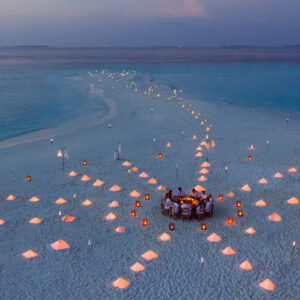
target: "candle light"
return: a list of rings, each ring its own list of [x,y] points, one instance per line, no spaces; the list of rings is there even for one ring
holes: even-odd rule
[[[241,207],[242,206],[241,201],[236,201],[236,207]]]
[[[162,159],[163,158],[163,154],[161,153],[159,153],[157,157],[157,158]]]
[[[173,231],[175,227],[174,224],[175,223],[170,223],[169,226],[169,230]]]
[[[252,156],[250,154],[248,157],[248,161],[252,161]]]
[[[206,223],[201,223],[201,230],[206,230],[207,228]]]
[[[243,210],[238,210],[238,216],[241,217],[243,216]]]
[[[131,211],[131,216],[134,217],[136,217],[136,211],[134,210]]]
[[[136,207],[140,207],[140,201],[136,201],[135,204]]]
[[[234,219],[231,217],[229,217],[227,222],[229,226],[230,225],[233,225],[234,223]]]
[[[144,226],[148,226],[148,222],[147,219],[142,219],[142,225]]]
[[[28,182],[32,180],[31,176],[27,176],[27,179],[26,179]]]
[[[223,199],[223,194],[219,194],[218,199],[220,201],[224,200]]]
[[[84,160],[83,163],[83,165],[87,165],[87,160]]]
[[[149,200],[150,198],[150,194],[145,194],[145,200]]]

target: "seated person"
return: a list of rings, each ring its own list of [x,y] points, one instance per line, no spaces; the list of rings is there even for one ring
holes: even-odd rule
[[[186,201],[185,201],[181,207],[182,209],[182,215],[187,216],[191,216],[192,209],[190,205],[188,205]]]
[[[179,206],[180,201],[178,200],[174,202],[173,207],[173,211],[171,211],[175,214],[178,214],[179,212],[180,204]]]
[[[206,213],[209,213],[210,210],[212,205],[213,205],[213,201],[211,201],[212,199],[211,197],[211,200],[206,203],[205,210]]]
[[[185,197],[186,195],[182,190],[181,186],[180,188],[179,186],[177,194],[176,195],[176,196],[181,197]]]
[[[165,210],[168,210],[169,211],[171,207],[171,206],[173,203],[170,197],[168,197],[165,202]]]
[[[197,191],[193,188],[191,193],[190,197],[197,198],[199,197],[199,195]]]
[[[208,201],[212,201],[210,202],[214,203],[214,199],[210,193],[208,196]]]
[[[201,195],[200,193],[200,198],[201,200],[205,200],[206,198],[206,192],[204,191],[202,191]]]

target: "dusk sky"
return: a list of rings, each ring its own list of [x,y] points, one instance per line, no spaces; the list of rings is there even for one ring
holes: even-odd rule
[[[156,46],[164,45],[181,46],[256,45],[264,45],[268,46],[300,44],[300,0],[295,0],[0,0],[0,46],[29,45],[72,46]]]

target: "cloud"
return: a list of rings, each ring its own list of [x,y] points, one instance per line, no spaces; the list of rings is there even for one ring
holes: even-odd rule
[[[203,6],[202,6],[195,0],[184,0],[182,4],[175,7],[174,6],[174,5],[167,7],[166,7],[159,9],[159,13],[161,16],[175,18],[197,17],[202,17],[206,15],[206,12]]]

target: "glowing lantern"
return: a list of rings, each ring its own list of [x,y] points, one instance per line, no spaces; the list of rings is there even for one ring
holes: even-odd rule
[[[205,122],[201,121],[201,125],[204,125],[204,123]]]
[[[139,197],[142,195],[140,193],[135,190],[133,190],[130,194],[131,197]]]
[[[158,257],[158,254],[151,250],[148,251],[141,255],[141,257],[148,261],[152,260]]]
[[[171,146],[170,142],[167,142],[166,147],[171,147]]]
[[[244,231],[247,233],[250,234],[255,234],[256,232],[256,231],[253,227],[250,227]]]
[[[62,157],[63,155],[61,150],[59,150],[57,154],[57,157]]]
[[[164,185],[160,185],[158,188],[158,190],[166,190],[166,187]]]
[[[247,192],[251,191],[251,189],[249,185],[248,184],[244,185],[241,189],[244,191],[249,191]]]
[[[206,223],[201,223],[201,230],[206,230],[207,228]]]
[[[256,206],[261,207],[267,206],[267,203],[263,200],[261,199],[256,202],[255,203]]]
[[[134,217],[136,217],[136,211],[134,210],[131,211],[131,216]]]
[[[162,241],[167,241],[171,239],[170,235],[168,233],[164,233],[160,235],[159,239]]]
[[[42,219],[35,217],[33,218],[29,221],[29,223],[34,224],[38,224],[42,222]]]
[[[139,169],[136,167],[132,167],[131,170],[133,172],[137,172]]]
[[[122,188],[116,184],[114,185],[110,188],[111,189],[109,190],[114,192],[122,190]]]
[[[206,189],[200,185],[198,185],[194,187],[197,192],[207,191],[206,190]]]
[[[6,222],[2,219],[0,219],[0,225],[4,225],[5,223]]]
[[[71,171],[71,173],[70,171],[68,175],[71,177],[74,177],[78,175],[75,171]]]
[[[292,167],[287,171],[293,173],[297,172],[297,169],[294,167]]]
[[[102,186],[104,183],[104,182],[98,179],[93,183],[93,186],[98,187]]]
[[[131,163],[127,161],[125,161],[125,163],[124,161],[122,165],[127,167],[132,165],[131,164]]]
[[[86,206],[90,206],[93,202],[88,199],[87,199],[81,203],[83,204],[81,205]]]
[[[125,232],[125,228],[121,226],[117,227],[115,230],[115,232],[120,233],[124,233]]]
[[[129,268],[131,269],[131,270],[135,272],[139,272],[145,270],[145,268],[141,263],[137,262]]]
[[[195,149],[198,151],[202,151],[204,149],[200,146],[199,146]]]
[[[268,182],[268,180],[264,178],[263,177],[260,181],[259,179],[259,183],[263,184],[267,184]]]
[[[149,200],[150,198],[150,194],[145,194],[145,200]]]
[[[24,256],[24,257],[30,259],[38,256],[38,254],[32,250],[29,250],[21,254]]]
[[[206,177],[202,175],[202,176],[199,177],[198,180],[203,182],[208,180],[207,179]]]
[[[61,250],[70,248],[69,244],[63,240],[62,241],[61,239],[51,244],[51,247],[55,250]]]
[[[135,204],[136,207],[140,207],[140,201],[136,201]]]
[[[60,198],[56,200],[55,203],[58,204],[63,204],[67,202],[68,201],[62,198]]]
[[[38,197],[34,196],[28,200],[31,202],[39,202],[40,200]]]
[[[163,157],[162,153],[159,153],[157,157],[157,158],[162,159]]]
[[[109,221],[114,220],[116,219],[116,215],[111,212],[105,217],[107,221],[108,219]]]
[[[192,139],[195,140],[197,139],[197,136],[194,134]]]
[[[64,215],[66,216],[62,217],[62,221],[67,222],[71,222],[75,220],[75,217],[70,215]]]
[[[121,277],[119,278],[112,283],[114,287],[116,287],[122,289],[127,288],[130,284],[130,282]]]
[[[203,157],[203,154],[201,152],[197,152],[199,153],[195,154],[195,157]]]
[[[157,180],[153,178],[152,178],[147,182],[150,184],[157,184]]]
[[[248,150],[255,150],[254,146],[253,145],[252,143],[250,147],[248,147]]]
[[[223,252],[222,253],[226,255],[235,255],[236,253],[231,247],[227,247],[221,251]]]
[[[260,287],[264,289],[269,290],[271,291],[275,289],[275,284],[269,279],[267,279],[265,280],[260,283],[259,284]]]
[[[209,173],[209,170],[205,169],[207,168],[203,168],[198,172],[201,174],[205,174]]]
[[[223,199],[223,194],[219,194],[218,199],[220,201],[224,200]]]
[[[169,230],[173,231],[174,229],[175,228],[174,223],[169,223]]]
[[[239,217],[242,217],[243,215],[243,210],[238,210],[237,214],[238,214]]]
[[[280,173],[278,172],[272,177],[277,178],[281,178],[284,176]]]
[[[248,157],[248,161],[252,161],[252,156],[250,154]]]
[[[11,201],[15,200],[15,196],[11,195],[9,195],[6,199],[6,200]]]
[[[119,203],[115,200],[113,201],[109,204],[109,207],[118,207],[119,205]]]
[[[212,166],[211,165],[211,164],[207,162],[204,162],[200,165],[205,168]]]
[[[230,198],[234,197],[235,194],[233,192],[229,192],[227,195],[227,197],[231,197]]]
[[[227,224],[230,225],[235,225],[234,219],[231,217],[229,217],[227,221]]]
[[[248,271],[253,269],[252,265],[250,264],[248,260],[245,260],[244,262],[240,264],[240,268],[244,270],[247,270]]]
[[[211,145],[214,149],[215,145],[215,141],[213,139],[211,142]]]
[[[280,215],[279,215],[275,212],[269,216],[268,217],[269,220],[276,222],[280,222],[282,219]]]
[[[144,226],[148,226],[148,222],[147,219],[142,219],[142,225]]]
[[[287,201],[288,204],[295,205],[299,204],[299,200],[295,197],[293,197],[288,200]]]
[[[82,181],[86,182],[91,180],[91,178],[89,176],[85,175],[83,175],[81,179],[81,181]]]
[[[150,177],[149,176],[147,173],[143,172],[139,175],[139,177],[144,178]]]
[[[27,179],[26,179],[28,182],[32,180],[31,176],[27,176]]]
[[[236,207],[241,207],[242,206],[241,201],[236,201]]]
[[[87,165],[87,160],[83,160],[83,164],[84,166]]]
[[[217,242],[221,241],[221,237],[219,236],[215,233],[211,234],[211,235],[207,237],[207,240],[211,242]]]

